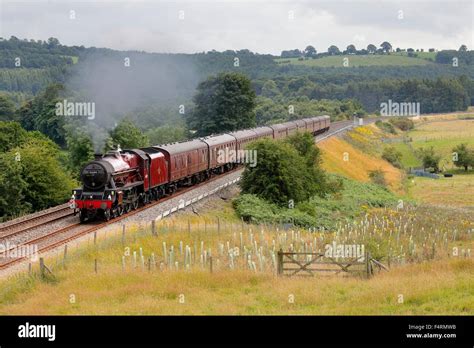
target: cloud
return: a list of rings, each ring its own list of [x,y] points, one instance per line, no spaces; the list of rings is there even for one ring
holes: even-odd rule
[[[474,6],[471,0],[439,1],[391,1],[369,0],[303,1],[141,1],[66,1],[60,2],[34,1],[2,1],[0,36],[7,37],[14,35],[20,38],[37,39],[46,39],[51,36],[56,37],[64,44],[103,47],[125,50],[143,50],[153,52],[200,52],[214,49],[219,50],[247,48],[255,52],[279,54],[283,49],[302,48],[311,43],[319,51],[325,51],[332,43],[342,48],[352,43],[359,47],[365,47],[370,43],[377,45],[386,40],[396,47],[432,48],[457,48],[463,43],[472,49],[474,45]],[[75,11],[75,19],[70,19],[71,11]]]

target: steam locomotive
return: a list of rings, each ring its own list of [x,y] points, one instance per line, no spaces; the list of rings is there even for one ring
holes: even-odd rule
[[[282,139],[298,131],[310,132],[315,135],[328,131],[330,124],[329,116],[319,116],[268,126],[244,130],[182,142],[154,146],[138,149],[117,150],[96,156],[95,160],[85,165],[80,173],[82,188],[74,189],[70,203],[76,215],[78,212],[81,223],[98,217],[107,221],[137,208],[141,205],[174,193],[181,187],[194,185],[206,180],[214,175],[223,173],[234,168],[245,159],[236,157],[230,159],[219,155],[223,153],[242,153],[250,142],[263,138]]]

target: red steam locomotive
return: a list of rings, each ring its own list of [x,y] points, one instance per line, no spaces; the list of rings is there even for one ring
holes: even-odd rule
[[[138,208],[138,206],[174,193],[181,187],[194,185],[208,179],[213,175],[223,173],[232,169],[245,160],[244,150],[250,142],[265,137],[277,139],[283,138],[298,131],[310,132],[314,135],[328,131],[330,124],[329,116],[318,116],[275,125],[250,129],[188,141],[137,149],[112,151],[98,157],[93,161],[84,166],[81,173],[82,188],[73,191],[71,206],[79,216],[81,222],[98,217],[108,220]],[[219,156],[223,154],[238,154],[235,156]]]

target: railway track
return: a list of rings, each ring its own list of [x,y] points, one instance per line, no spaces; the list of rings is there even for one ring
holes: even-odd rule
[[[21,243],[8,248],[4,247],[0,254],[0,270],[5,269],[30,257],[17,252],[15,257],[8,257],[13,249],[29,250],[33,250],[38,253],[45,252],[85,235],[98,230],[108,225],[122,220],[139,213],[146,209],[163,203],[173,198],[179,197],[185,193],[203,186],[237,171],[244,170],[241,168],[237,168],[224,174],[218,175],[208,180],[197,185],[181,189],[175,194],[150,203],[128,213],[107,222],[99,222],[92,224],[88,224],[72,223],[54,230],[42,235],[29,238]],[[73,210],[66,204],[33,214],[30,218],[19,219],[0,225],[0,244],[8,243],[8,238],[25,234],[38,227],[43,226],[49,223],[60,220],[73,215]],[[332,123],[329,132],[316,137],[314,141],[318,142],[349,128],[354,124],[351,120]]]
[[[10,223],[7,223],[0,225],[0,242],[5,239],[24,233],[33,229],[47,224],[73,215],[73,211],[69,207],[69,205],[65,204],[49,209],[45,211],[39,212],[41,214],[34,214],[30,217],[19,220],[14,220]]]

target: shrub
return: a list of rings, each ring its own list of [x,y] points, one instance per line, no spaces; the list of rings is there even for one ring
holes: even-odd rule
[[[383,151],[382,158],[390,163],[394,166],[398,168],[402,167],[401,163],[402,153],[392,146],[388,146],[390,147],[386,147]]]
[[[382,130],[385,132],[392,134],[397,134],[397,132],[392,124],[388,122],[384,122],[380,120],[378,120],[377,122],[376,120],[376,125]]]
[[[387,186],[387,185],[383,171],[379,169],[375,169],[377,170],[373,170],[369,171],[369,178],[370,178],[372,183],[385,187]]]
[[[407,131],[413,129],[414,127],[414,122],[410,119],[406,117],[394,117],[396,118],[391,118],[389,122],[395,126],[396,127],[403,131]]]
[[[253,195],[243,194],[233,201],[237,214],[247,221],[257,223],[292,223],[297,226],[312,228],[322,228],[328,230],[334,229],[338,223],[350,221],[365,212],[365,208],[395,206],[399,199],[392,193],[381,186],[370,183],[362,183],[336,175],[328,175],[328,182],[337,186],[332,193],[328,193],[325,197],[315,196],[299,203],[292,209],[275,205]]]
[[[424,169],[431,168],[435,173],[439,171],[439,161],[441,160],[441,156],[435,153],[434,148],[432,147],[427,149],[421,148],[417,151],[419,156],[422,160]]]
[[[241,186],[243,193],[254,194],[270,202],[283,206],[287,206],[289,201],[301,202],[316,194],[324,194],[327,190],[327,186],[324,173],[320,167],[320,152],[314,145],[313,139],[309,133],[298,133],[282,141],[267,139],[259,140],[250,145],[248,149],[256,151],[258,156],[258,162],[256,166],[247,165],[242,177]]]
[[[259,223],[272,222],[277,218],[277,214],[278,208],[277,206],[266,201],[253,194],[242,194],[233,201],[233,206],[237,213],[244,221],[248,222]]]

